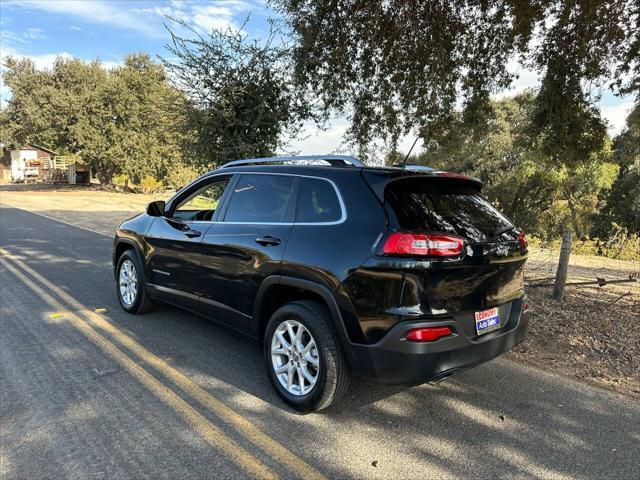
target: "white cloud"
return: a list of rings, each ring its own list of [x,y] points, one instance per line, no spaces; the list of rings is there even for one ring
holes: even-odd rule
[[[32,55],[20,53],[12,49],[8,49],[2,51],[2,59],[10,56],[17,59],[28,59],[32,60],[38,69],[51,69],[57,57],[69,59],[74,57],[66,51],[55,53]]]
[[[323,154],[336,153],[340,146],[348,127],[348,123],[346,119],[335,119],[326,130],[318,128],[314,123],[310,122],[305,123],[303,130],[297,139],[291,141],[288,146],[287,150],[297,152],[302,155]]]
[[[224,18],[214,17],[209,16],[205,15],[197,14],[192,17],[193,23],[202,30],[209,32],[212,30],[226,30],[230,28],[235,28],[235,25],[231,22]]]
[[[23,38],[11,31],[3,28],[0,32],[0,45],[2,52],[2,56],[6,55],[6,51],[12,50],[15,46],[26,45],[28,42]]]
[[[164,37],[166,33],[162,24],[167,16],[179,19],[202,33],[207,33],[214,29],[237,29],[247,15],[253,12],[261,12],[265,10],[264,2],[259,0],[251,1],[237,0],[185,1],[174,1],[154,5],[151,1],[127,3],[119,1],[95,0],[1,0],[4,6],[67,15],[81,21],[109,25],[115,28],[136,30],[151,36]],[[69,29],[79,31],[83,28],[72,24]]]
[[[144,32],[148,34],[152,34],[160,32],[159,28],[151,23],[143,20],[136,12],[122,8],[122,4],[118,2],[109,3],[101,0],[86,0],[82,1],[66,0],[3,0],[4,6],[10,6],[41,10],[46,12],[64,14],[72,16],[88,22],[107,24],[122,28],[133,29]]]
[[[101,60],[101,64],[105,69],[110,70],[119,67],[123,65],[122,62],[118,61],[105,61]]]
[[[21,57],[27,58],[33,61],[38,69],[51,69],[55,61],[58,57],[68,59],[74,58],[71,54],[67,52],[60,52],[58,53],[47,54],[37,55],[24,55]]]
[[[148,9],[158,15],[163,17],[167,16],[178,19],[193,27],[200,32],[204,33],[208,33],[213,29],[239,29],[238,25],[250,12],[264,8],[261,2],[251,2],[232,0],[218,0],[205,3],[199,2],[180,2],[172,1],[170,5],[158,6]]]
[[[35,39],[45,39],[46,37],[43,30],[39,28],[33,27],[32,28],[28,28],[23,34],[24,37],[34,40]]]
[[[73,31],[83,31],[83,28],[82,28],[78,26],[73,25],[69,25],[69,29]]]
[[[319,128],[312,122],[305,123],[303,129],[298,138],[289,141],[286,150],[288,152],[294,152],[301,155],[326,154],[341,154],[357,156],[357,152],[353,150],[351,146],[344,143],[346,133],[349,126],[349,120],[343,117],[333,118],[326,130]],[[404,152],[408,152],[416,139],[415,133],[399,138],[398,147],[399,151]],[[386,147],[378,145],[376,149],[378,153],[373,160],[381,161],[383,156],[386,152]],[[419,140],[413,150],[413,154],[418,153],[422,147],[422,142]]]

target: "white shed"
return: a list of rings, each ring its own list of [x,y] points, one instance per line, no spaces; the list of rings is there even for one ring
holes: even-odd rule
[[[10,150],[11,162],[11,180],[14,182],[24,182],[29,177],[38,175],[37,167],[28,167],[27,161],[37,161],[38,157],[37,150],[31,149],[26,149],[22,150]]]

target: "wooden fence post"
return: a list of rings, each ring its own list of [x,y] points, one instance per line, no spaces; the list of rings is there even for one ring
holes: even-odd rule
[[[572,242],[572,235],[570,231],[565,231],[563,237],[555,279],[553,294],[553,298],[559,302],[563,301],[569,262]]]

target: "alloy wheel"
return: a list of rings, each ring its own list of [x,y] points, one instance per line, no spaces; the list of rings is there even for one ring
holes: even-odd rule
[[[122,262],[120,267],[119,280],[119,289],[122,300],[128,306],[132,306],[136,299],[138,283],[135,266],[131,260],[127,259]]]
[[[292,320],[284,320],[276,329],[272,337],[271,348],[272,366],[280,384],[289,393],[296,396],[302,396],[311,392],[318,379],[320,364],[316,342],[307,328],[299,322]]]

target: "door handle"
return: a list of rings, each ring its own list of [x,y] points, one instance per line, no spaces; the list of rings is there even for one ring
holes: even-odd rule
[[[270,246],[276,246],[280,244],[281,240],[277,238],[270,236],[267,236],[263,237],[259,237],[255,239],[256,243],[257,243],[264,246],[272,245]]]
[[[184,235],[190,238],[196,238],[201,236],[202,235],[200,231],[192,230],[186,230],[188,231],[184,232]]]

